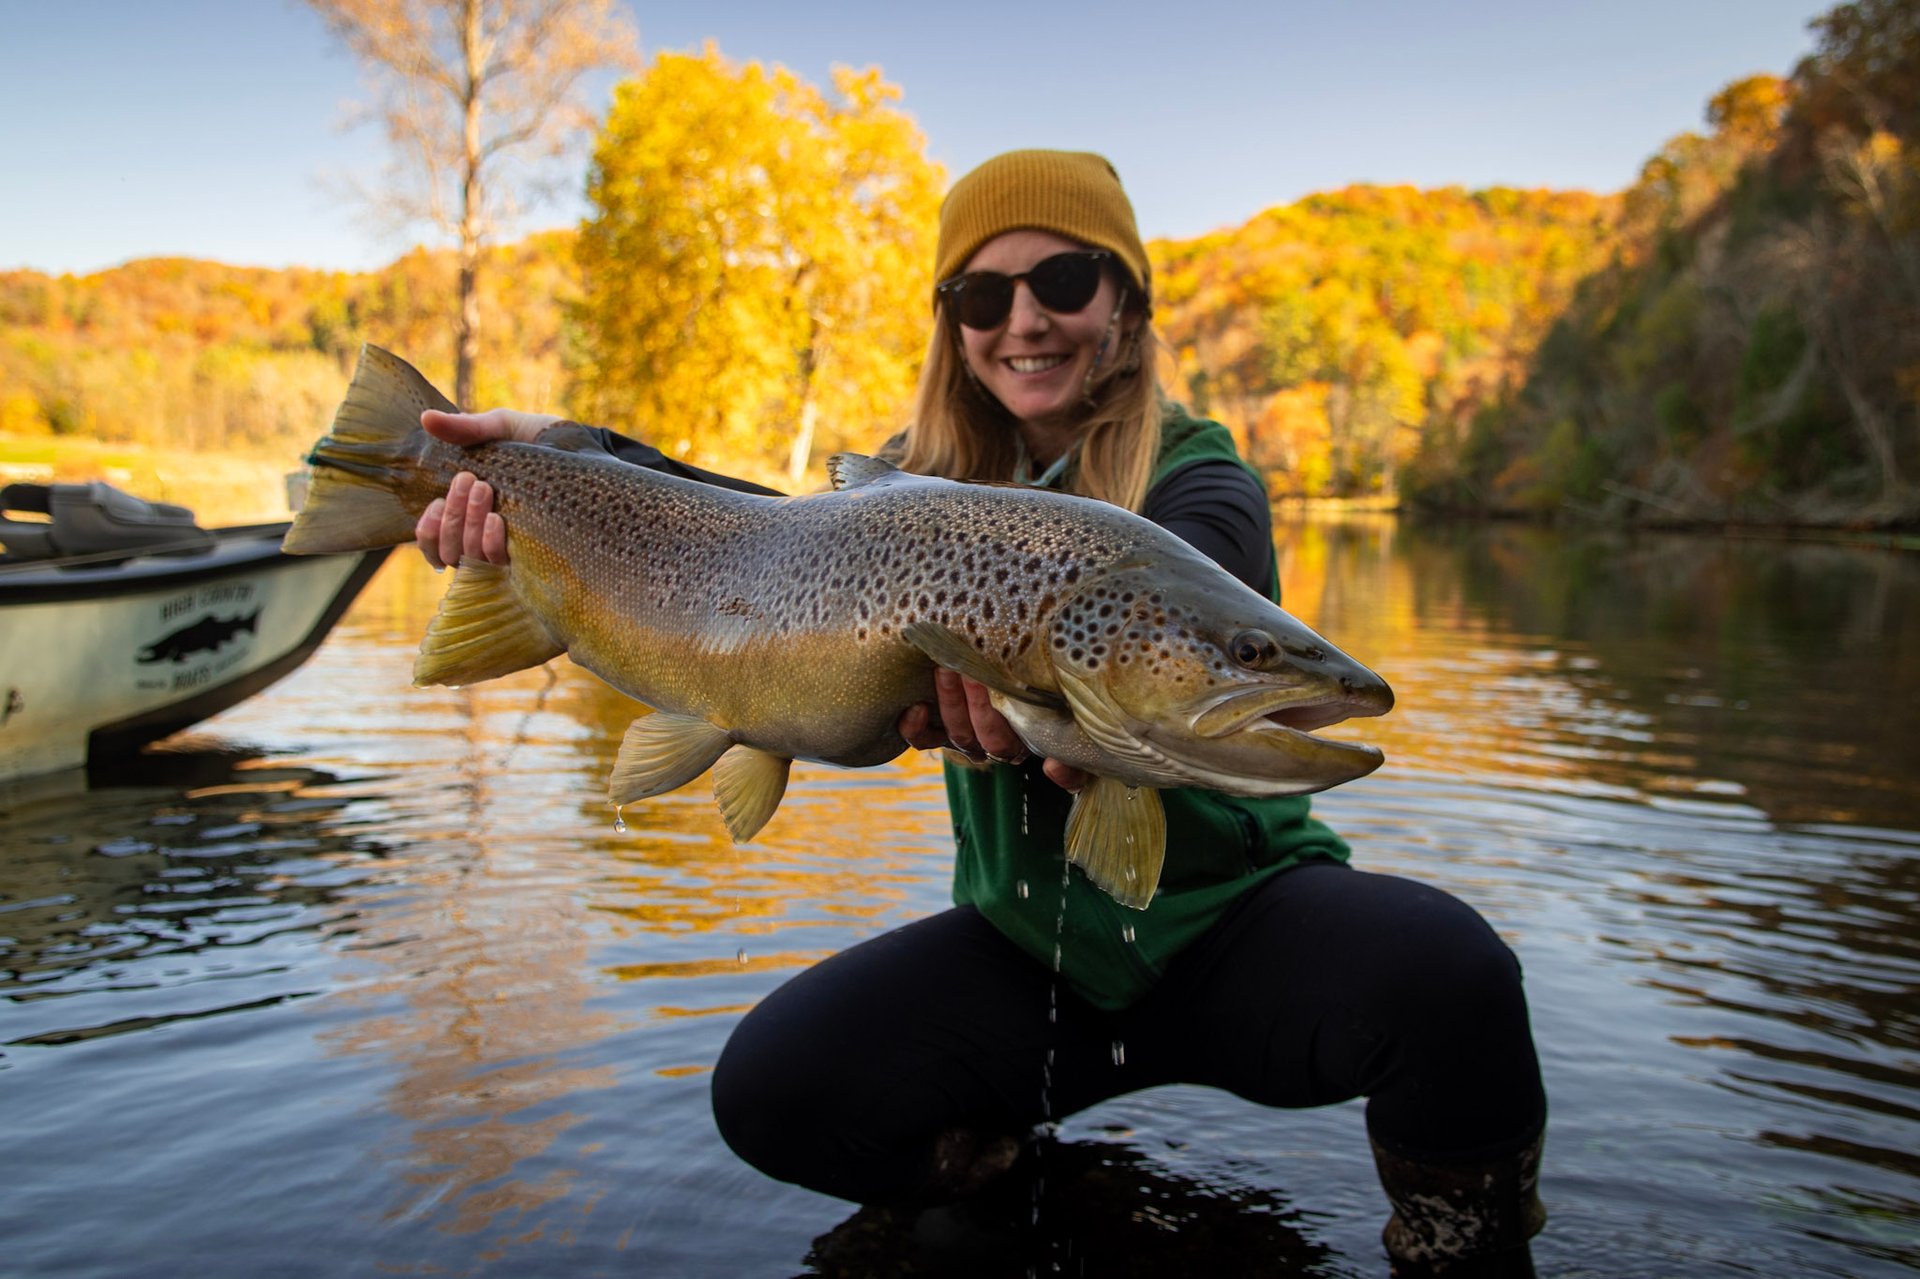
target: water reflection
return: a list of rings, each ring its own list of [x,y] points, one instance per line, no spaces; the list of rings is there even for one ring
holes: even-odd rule
[[[212,983],[240,983],[273,967],[266,944],[286,930],[323,931],[341,926],[340,887],[354,877],[352,865],[381,851],[327,826],[344,801],[327,793],[335,777],[322,770],[268,760],[241,749],[186,747],[156,752],[121,767],[110,781],[79,770],[0,785],[0,820],[6,831],[7,856],[0,858],[0,892],[5,934],[0,951],[0,996],[17,1005],[6,1021],[8,1046],[58,1044],[153,1028],[171,1021],[246,1010],[317,991],[283,991],[224,1003]]]
[[[1140,1152],[1107,1138],[1070,1142],[1041,1140],[1036,1154],[997,1188],[994,1196],[962,1208],[910,1213],[863,1207],[814,1242],[806,1257],[808,1272],[832,1279],[867,1279],[881,1275],[913,1275],[936,1279],[1010,1279],[1052,1273],[1134,1279],[1210,1274],[1315,1275],[1332,1260],[1329,1250],[1306,1235],[1300,1212],[1278,1196],[1225,1175],[1205,1182],[1157,1166]]]
[[[1524,951],[1543,917],[1564,925],[1595,967],[1617,965],[1656,1005],[1587,990],[1586,1015],[1607,1018],[1609,1032],[1571,1031],[1559,1048],[1655,1075],[1670,1067],[1674,1111],[1663,1119],[1707,1126],[1728,1142],[1780,1153],[1788,1185],[1746,1173],[1716,1172],[1744,1195],[1775,1200],[1802,1229],[1871,1257],[1920,1264],[1920,1064],[1912,992],[1920,982],[1920,795],[1903,746],[1920,726],[1920,669],[1899,650],[1920,605],[1920,561],[1911,555],[1833,546],[1675,537],[1565,539],[1536,529],[1415,530],[1295,528],[1288,602],[1393,675],[1399,706],[1380,731],[1390,761],[1372,802],[1329,796],[1322,811],[1358,811],[1348,827],[1413,873],[1439,878],[1496,913]],[[1561,1142],[1607,1091],[1590,1077],[1556,1089]],[[1637,1028],[1659,1034],[1680,1058],[1652,1048],[1624,1059],[1609,1044]],[[1643,1115],[1607,1117],[1618,1132],[1663,1128]],[[1727,1096],[1722,1104],[1698,1096],[1696,1080]],[[1364,599],[1406,601],[1405,608],[1368,609]]]
[[[711,1128],[705,1077],[736,1017],[801,965],[947,904],[951,849],[938,767],[918,755],[874,771],[796,767],[787,799],[759,839],[734,848],[703,783],[628,809],[618,830],[603,785],[634,705],[566,662],[466,690],[412,688],[411,653],[446,580],[397,557],[309,667],[181,746],[107,778],[66,777],[0,792],[0,1067],[11,1096],[0,1156],[34,1170],[0,1206],[12,1264],[36,1273],[162,1271],[215,1255],[248,1272],[763,1273],[878,1271],[905,1272],[923,1245],[834,1203],[769,1183],[733,1160]],[[1683,538],[1573,538],[1522,528],[1420,530],[1381,520],[1281,528],[1287,604],[1395,684],[1397,710],[1353,730],[1388,751],[1384,770],[1316,801],[1368,866],[1436,881],[1482,908],[1523,956],[1555,1107],[1542,1273],[1855,1275],[1920,1271],[1920,856],[1920,786],[1908,763],[1920,674],[1899,648],[1920,603],[1916,558],[1857,548]],[[1275,1115],[1199,1089],[1127,1097],[1069,1123],[1046,1201],[1087,1273],[1242,1271],[1256,1252],[1276,1273],[1374,1273],[1381,1206],[1355,1111]]]

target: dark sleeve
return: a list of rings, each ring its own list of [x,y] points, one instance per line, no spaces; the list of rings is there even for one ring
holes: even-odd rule
[[[1149,491],[1142,514],[1193,546],[1264,596],[1275,566],[1270,507],[1258,481],[1240,465],[1224,459],[1206,459],[1179,468]]]
[[[748,493],[772,496],[786,496],[778,491],[744,480],[707,471],[670,458],[656,448],[601,427],[579,427],[581,431],[608,454],[622,461],[677,477]]]

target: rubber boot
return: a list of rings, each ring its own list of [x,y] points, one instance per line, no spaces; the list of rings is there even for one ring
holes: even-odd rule
[[[1528,1241],[1544,1227],[1547,1214],[1538,1197],[1538,1176],[1543,1136],[1514,1154],[1490,1161],[1457,1165],[1422,1162],[1396,1155],[1374,1142],[1373,1151],[1378,1175],[1394,1210],[1381,1235],[1392,1263],[1391,1276],[1401,1279],[1535,1279]]]

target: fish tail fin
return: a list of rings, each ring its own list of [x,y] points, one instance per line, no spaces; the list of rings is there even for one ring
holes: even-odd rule
[[[1160,877],[1164,859],[1166,830],[1163,804],[1156,790],[1131,786],[1110,778],[1096,777],[1077,793],[1066,826],[1066,850],[1069,860],[1082,867],[1091,881],[1123,905],[1144,910],[1150,904]]]
[[[453,413],[458,409],[404,360],[368,343],[363,345],[352,381],[328,431],[311,452],[312,485],[305,503],[284,540],[282,549],[293,554],[335,553],[395,545],[412,540],[418,517],[433,497],[444,491],[446,480],[423,464],[436,443],[420,429],[420,413],[429,408]]]

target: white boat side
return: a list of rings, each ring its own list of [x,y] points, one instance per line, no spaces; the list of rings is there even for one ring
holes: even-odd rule
[[[386,557],[388,550],[315,557],[286,556],[278,550],[286,523],[215,530],[213,546],[188,554],[122,554],[81,559],[0,562],[0,780],[103,762],[213,715],[283,678],[311,655]]]

